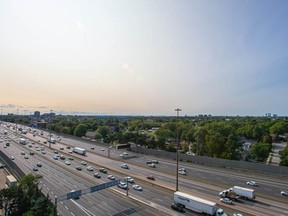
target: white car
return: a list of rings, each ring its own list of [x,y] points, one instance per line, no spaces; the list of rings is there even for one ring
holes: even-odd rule
[[[126,183],[124,182],[120,182],[118,185],[119,188],[124,189],[126,190],[128,187]]]
[[[134,179],[129,176],[128,176],[124,178],[124,180],[129,182],[130,183],[134,183]]]
[[[108,177],[107,175],[108,179],[113,180],[115,180],[115,177],[112,175],[108,175]]]
[[[184,171],[179,171],[178,173],[182,175],[187,175],[188,173]]]
[[[87,165],[87,162],[86,161],[82,161],[81,164],[83,165]]]
[[[89,171],[93,171],[94,170],[92,166],[88,166],[87,169]]]
[[[13,160],[15,159],[14,156],[11,156],[10,159]]]
[[[254,186],[258,186],[258,184],[254,181],[249,181],[248,180],[247,185]]]
[[[66,161],[65,164],[67,165],[71,165],[70,161]]]
[[[232,200],[231,200],[228,198],[221,198],[220,201],[224,203],[231,204],[232,204]]]
[[[151,163],[147,166],[154,168],[156,168],[156,167],[155,163]]]
[[[128,169],[129,169],[129,166],[127,164],[123,164],[122,163],[121,168]]]
[[[288,196],[288,190],[283,190],[283,192],[282,190],[280,194],[284,196]]]
[[[144,189],[139,185],[135,185],[137,184],[133,185],[133,189],[135,190],[142,191]]]

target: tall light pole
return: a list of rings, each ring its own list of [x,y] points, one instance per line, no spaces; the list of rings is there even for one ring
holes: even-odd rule
[[[176,157],[176,191],[178,191],[178,185],[179,169],[179,155],[178,157],[179,151],[179,132],[178,127],[176,122],[177,139],[176,141],[177,141]],[[174,110],[177,112],[177,121],[179,117],[179,112],[183,110],[180,109],[178,108]]]
[[[17,114],[15,119],[16,127],[16,136],[18,139],[18,126],[17,124],[18,120],[17,122],[18,114],[18,108],[17,110]]]
[[[51,148],[51,123],[52,111],[54,110],[50,110],[50,117],[49,122],[50,120],[49,133],[49,139],[48,140],[50,150]]]

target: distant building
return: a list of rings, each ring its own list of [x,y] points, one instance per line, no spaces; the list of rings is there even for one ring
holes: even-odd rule
[[[36,118],[40,118],[40,111],[35,111],[34,114],[35,119]]]

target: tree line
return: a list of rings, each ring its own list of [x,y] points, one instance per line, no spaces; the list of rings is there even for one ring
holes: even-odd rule
[[[264,162],[273,148],[272,142],[287,141],[288,131],[288,121],[284,118],[250,117],[215,117],[211,116],[201,117],[149,117],[137,116],[133,117],[101,116],[57,116],[49,120],[47,128],[59,133],[72,135],[79,137],[85,136],[87,132],[95,132],[94,139],[101,140],[105,143],[109,144],[114,143],[123,143],[132,142],[149,148],[175,152],[176,150],[176,140],[179,140],[180,146],[180,150],[184,153],[188,151],[196,155],[235,160],[243,160],[243,155],[245,155],[244,160]],[[11,118],[2,120],[14,122],[16,121],[28,124],[32,120],[28,118],[13,116],[5,117]],[[288,155],[287,148],[280,153],[281,165],[288,166]],[[248,141],[252,143],[251,149],[243,149],[243,142]]]

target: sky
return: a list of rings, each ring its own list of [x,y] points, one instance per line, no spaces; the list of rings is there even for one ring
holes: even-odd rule
[[[57,114],[69,114],[148,115],[176,115],[175,108],[181,108],[179,115],[194,116],[200,114],[254,116],[263,116],[268,113],[284,116],[288,115],[288,27],[288,0],[282,0],[65,0],[51,0],[47,1],[35,0],[0,0],[0,98],[1,114],[14,113],[29,114],[37,110],[44,114],[52,110]]]

